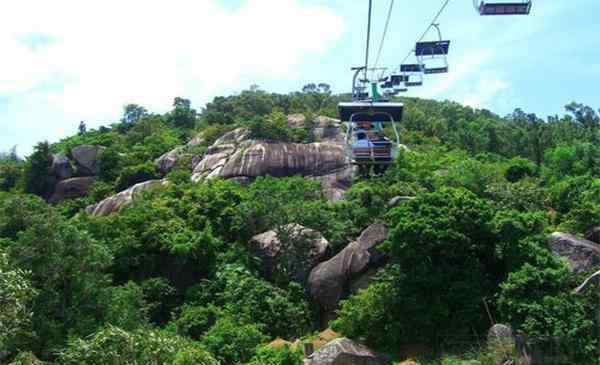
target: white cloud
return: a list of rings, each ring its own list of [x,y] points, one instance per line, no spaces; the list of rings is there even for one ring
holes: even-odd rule
[[[119,114],[123,105],[130,102],[139,103],[155,111],[163,111],[169,108],[174,96],[189,96],[196,105],[202,104],[221,90],[238,85],[236,81],[245,78],[279,79],[288,78],[294,69],[308,57],[320,55],[341,37],[344,27],[343,20],[327,7],[307,5],[298,0],[246,0],[238,8],[225,7],[215,0],[107,0],[103,1],[41,0],[21,0],[4,7],[0,20],[0,95],[35,99],[35,103],[45,103],[62,111],[65,120],[106,120]],[[34,48],[21,40],[31,34],[39,34],[52,41]],[[39,92],[45,85],[58,78],[65,81],[64,86]]]

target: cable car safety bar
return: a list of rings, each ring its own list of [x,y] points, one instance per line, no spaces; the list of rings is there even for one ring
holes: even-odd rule
[[[447,73],[449,68],[447,58],[449,52],[450,42],[449,40],[443,40],[441,31],[437,23],[431,26],[436,29],[438,37],[438,41],[425,41],[427,42],[420,41],[416,43],[415,50],[415,54],[425,74],[434,74]],[[426,59],[434,60],[435,59],[443,60],[443,66],[435,67],[427,67],[425,63]]]

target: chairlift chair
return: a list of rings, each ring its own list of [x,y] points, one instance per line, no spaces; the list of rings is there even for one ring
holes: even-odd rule
[[[417,42],[415,49],[415,54],[423,69],[423,74],[434,74],[447,73],[449,69],[448,65],[447,56],[449,52],[450,42],[449,40],[443,40],[439,25],[434,24],[438,34],[438,40],[434,41]],[[426,61],[439,60],[443,63],[441,66],[433,67],[429,67],[426,65]]]
[[[356,102],[343,102],[338,104],[338,109],[341,121],[346,123],[348,127],[345,140],[346,140],[347,152],[351,160],[351,163],[363,168],[373,166],[383,170],[392,163],[398,152],[398,148],[400,144],[400,138],[396,124],[402,120],[403,110],[404,106],[402,103],[384,102],[354,101]],[[390,140],[382,137],[377,139],[367,139],[361,138],[361,134],[366,132],[360,128],[364,124],[375,126],[374,131],[377,133],[382,133],[383,125],[390,122],[395,135],[395,141]]]
[[[390,80],[393,86],[394,90],[394,95],[398,95],[398,94],[403,92],[407,92],[408,90],[405,85],[405,83],[409,81],[409,77],[408,74],[400,74],[396,75],[391,75]]]
[[[407,87],[417,87],[423,85],[423,66],[420,64],[403,64],[399,67],[401,72],[406,75],[407,79],[403,84]]]
[[[530,0],[514,1],[510,2],[502,1],[489,1],[473,0],[473,4],[480,15],[485,16],[508,15],[529,15],[532,7],[532,1]]]

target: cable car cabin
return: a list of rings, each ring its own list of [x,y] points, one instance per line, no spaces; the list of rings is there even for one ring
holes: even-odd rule
[[[396,156],[400,142],[396,124],[402,121],[403,103],[381,102],[364,102],[357,102],[339,103],[338,108],[341,121],[346,122],[348,127],[346,137],[347,151],[352,163],[361,167],[375,166],[379,171],[383,171],[393,160]],[[391,123],[395,136],[395,142],[384,136],[383,125]]]
[[[531,10],[532,5],[532,1],[510,2],[502,2],[496,1],[492,2],[486,1],[481,1],[478,7],[479,13],[484,16],[505,15],[529,15]]]
[[[439,41],[419,42],[416,44],[415,53],[422,67],[424,74],[434,74],[447,73],[448,69],[447,56],[449,52],[450,41],[445,41],[441,40]],[[442,62],[437,66],[431,67],[425,64],[425,60],[438,60]]]

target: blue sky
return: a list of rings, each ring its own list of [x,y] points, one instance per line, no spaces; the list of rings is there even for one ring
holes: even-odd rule
[[[155,112],[166,112],[175,96],[188,97],[198,109],[215,96],[233,94],[255,83],[267,91],[286,92],[298,90],[307,82],[328,82],[338,92],[349,92],[351,78],[350,67],[364,63],[367,0],[174,0],[167,2],[156,0],[111,0],[87,2],[24,0],[4,5],[0,17],[0,151],[17,144],[20,154],[28,154],[35,143],[42,140],[56,141],[75,132],[82,119],[92,128],[118,120],[124,104],[138,103]],[[600,25],[594,17],[600,12],[598,0],[536,0],[530,17],[478,17],[470,0],[452,0],[439,21],[445,38],[452,40],[449,74],[427,77],[424,87],[413,91],[409,95],[455,101],[505,114],[518,107],[543,117],[562,113],[564,104],[575,101],[599,108],[595,88],[600,81]],[[404,57],[442,4],[442,0],[395,0],[395,6],[380,65],[395,67]],[[373,58],[380,40],[390,0],[374,0],[373,41]]]

